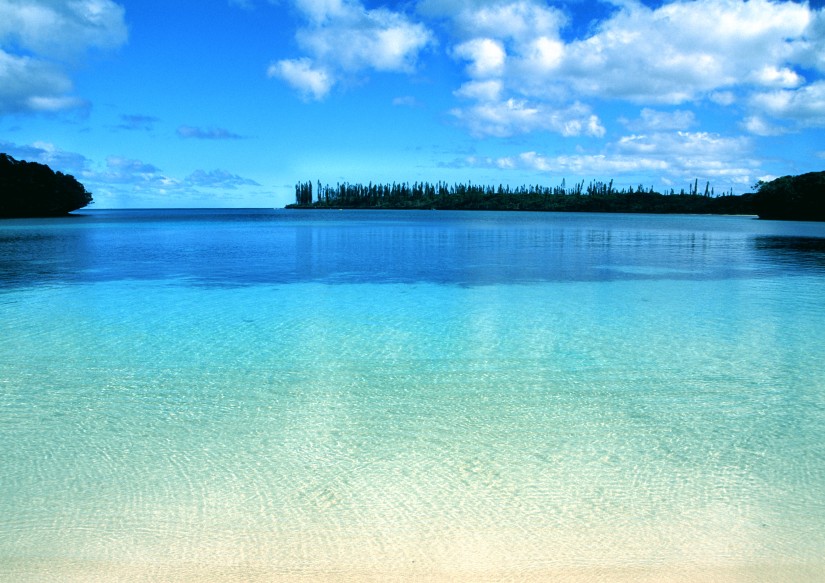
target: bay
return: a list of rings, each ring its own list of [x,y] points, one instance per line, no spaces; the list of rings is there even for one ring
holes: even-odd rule
[[[6,581],[321,581],[544,581],[818,581],[825,568],[825,254],[825,225],[732,217],[403,211],[284,211],[254,210],[90,211],[63,219],[0,222],[0,578]]]

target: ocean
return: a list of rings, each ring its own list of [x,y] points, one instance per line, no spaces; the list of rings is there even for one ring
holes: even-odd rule
[[[88,210],[60,219],[0,220],[0,582],[66,581],[626,581],[813,582],[825,579],[825,224],[759,221],[752,217],[419,211]]]

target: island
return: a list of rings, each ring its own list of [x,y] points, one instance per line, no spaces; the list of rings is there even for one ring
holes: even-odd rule
[[[446,210],[507,210],[530,211],[650,213],[713,214],[755,214],[753,206],[753,194],[735,195],[731,192],[717,196],[708,181],[701,190],[698,179],[687,188],[665,194],[643,186],[622,188],[615,188],[613,182],[592,181],[587,185],[582,181],[569,186],[563,180],[559,186],[551,187],[536,185],[514,187],[501,185],[497,187],[458,183],[454,184],[425,182],[381,184],[339,184],[333,186],[317,184],[315,191],[311,182],[297,183],[295,203],[286,206],[295,209],[345,208],[350,209],[423,209]]]
[[[86,206],[92,202],[92,195],[73,176],[54,171],[48,166],[40,163],[17,160],[5,153],[0,153],[0,218],[47,217],[62,216]]]

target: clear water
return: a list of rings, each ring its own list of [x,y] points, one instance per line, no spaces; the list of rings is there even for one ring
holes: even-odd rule
[[[743,217],[417,212],[235,211],[92,211],[65,219],[0,221],[0,581],[822,581],[825,563],[825,224],[758,221]]]

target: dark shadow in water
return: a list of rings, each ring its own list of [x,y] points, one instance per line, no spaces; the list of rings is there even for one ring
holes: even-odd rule
[[[825,238],[807,237],[763,236],[759,236],[754,238],[754,249],[771,263],[796,270],[825,269]]]

